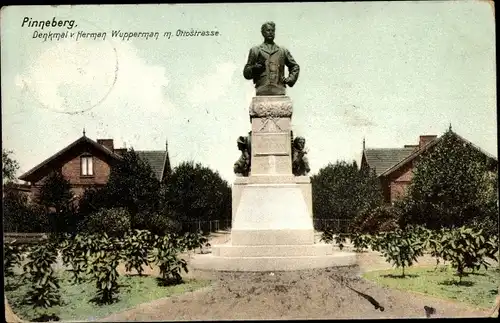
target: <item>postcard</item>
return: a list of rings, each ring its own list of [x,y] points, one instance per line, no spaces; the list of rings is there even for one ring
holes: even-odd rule
[[[4,234],[10,240],[33,239],[27,262],[58,256],[34,246],[56,233],[71,236],[59,255],[56,268],[77,268],[77,256],[63,250],[95,250],[121,240],[124,254],[103,249],[86,258],[85,279],[59,273],[42,278],[25,268],[23,277],[50,290],[44,294],[14,278],[24,270],[8,271],[13,285],[6,292],[14,320],[40,319],[130,321],[153,320],[347,318],[484,316],[494,294],[479,300],[468,300],[466,284],[445,286],[449,294],[463,295],[454,306],[426,288],[410,303],[408,293],[384,289],[368,281],[370,275],[392,288],[399,283],[385,276],[364,274],[370,270],[413,270],[412,261],[401,263],[385,254],[383,245],[373,245],[350,233],[397,232],[407,224],[424,226],[429,230],[444,227],[478,226],[486,230],[484,259],[493,257],[498,222],[497,167],[498,162],[495,30],[494,3],[486,1],[452,2],[430,1],[364,2],[8,6],[1,9],[1,89],[4,202]],[[168,250],[166,237],[183,237],[180,233],[203,234]],[[107,233],[94,248],[74,237],[102,232]],[[439,186],[438,193],[451,199],[425,200],[422,196]],[[432,267],[435,258],[412,249],[419,261]],[[464,170],[455,180],[461,191],[447,191],[452,174]],[[158,240],[142,253],[131,241],[146,246],[153,234]],[[407,282],[425,273],[408,271]],[[156,284],[155,276],[177,284]],[[470,284],[482,284],[469,277]],[[335,268],[335,275],[324,268]]]

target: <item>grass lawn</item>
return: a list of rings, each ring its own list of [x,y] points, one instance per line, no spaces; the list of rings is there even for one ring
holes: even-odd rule
[[[395,269],[375,271],[365,273],[362,277],[387,287],[402,290],[422,293],[441,298],[466,303],[475,307],[489,309],[493,304],[494,297],[497,295],[498,287],[500,280],[500,272],[498,268],[481,269],[475,273],[469,273],[468,276],[462,278],[462,282],[458,284],[458,277],[453,269],[446,266],[442,266],[434,270],[434,267],[415,267],[405,268],[405,278],[401,277],[401,269]]]
[[[49,315],[53,313],[58,316],[61,320],[73,320],[84,321],[93,320],[104,317],[116,312],[122,311],[140,304],[162,298],[195,290],[209,285],[210,281],[200,280],[185,280],[184,283],[172,286],[159,287],[155,277],[147,276],[142,277],[135,275],[120,276],[119,283],[121,287],[118,301],[113,304],[107,305],[98,305],[90,301],[95,295],[95,286],[90,282],[83,282],[80,284],[73,284],[70,278],[70,274],[66,272],[60,272],[60,291],[63,301],[62,305],[50,308],[37,313],[30,305],[23,304],[28,287],[27,285],[22,283],[20,277],[5,278],[5,294],[13,310],[21,319],[28,320],[32,320],[45,313]]]

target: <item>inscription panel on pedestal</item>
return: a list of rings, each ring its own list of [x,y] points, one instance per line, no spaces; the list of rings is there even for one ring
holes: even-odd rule
[[[291,174],[291,160],[289,156],[281,156],[270,155],[266,156],[254,156],[252,159],[252,167],[251,171],[252,175],[261,174],[269,174],[273,175],[278,174],[284,174],[286,175]]]
[[[264,156],[269,155],[284,156],[289,156],[291,152],[291,146],[290,135],[287,133],[266,133],[264,134],[254,134],[252,140],[252,154],[255,156]]]

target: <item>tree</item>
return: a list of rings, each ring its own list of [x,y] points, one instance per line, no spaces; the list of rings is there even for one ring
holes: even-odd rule
[[[409,224],[423,224],[430,228],[451,227],[457,227],[470,223],[475,219],[483,220],[492,216],[497,209],[496,202],[497,196],[491,192],[496,191],[488,170],[491,166],[487,157],[470,144],[463,141],[450,130],[445,133],[437,144],[416,163],[412,181],[408,188],[408,193],[399,204],[403,215],[401,223],[404,225]]]
[[[33,203],[29,203],[26,195],[14,189],[9,189],[9,185],[8,183],[5,192],[4,190],[3,203],[3,216],[4,232],[23,232],[32,233],[45,232],[48,227],[48,219],[45,210],[38,205]]]
[[[3,184],[14,181],[15,179],[15,175],[18,169],[19,169],[19,165],[17,161],[10,157],[10,155],[14,152],[3,149],[2,150],[2,170]]]
[[[46,210],[46,214],[48,215],[50,224],[50,231],[56,233],[67,232],[71,232],[75,231],[80,220],[77,215],[73,206],[73,199],[74,195],[71,189],[70,181],[66,180],[60,171],[53,171],[45,178],[39,192],[38,201]]]
[[[359,170],[356,162],[348,163],[344,161],[339,161],[334,164],[329,164],[311,178],[312,186],[314,217],[319,219],[338,218],[354,219],[362,210],[372,209],[382,204],[382,192],[380,183],[374,172],[367,170]]]
[[[73,198],[73,193],[71,190],[71,186],[68,180],[64,178],[61,172],[57,171],[53,171],[45,178],[41,187],[40,190],[38,199],[39,203],[49,209],[52,208],[55,210],[55,213],[60,213],[69,209]]]
[[[144,160],[132,149],[124,153],[120,162],[112,166],[108,182],[104,188],[100,190],[88,193],[88,197],[95,196],[92,200],[95,203],[93,207],[98,209],[103,207],[110,208],[126,208],[131,216],[131,227],[134,229],[148,229],[149,221],[153,216],[162,210],[163,203],[161,193],[161,185],[148,162]]]
[[[204,166],[199,163],[195,164],[192,162],[184,162],[174,168],[166,184],[166,189],[165,193],[168,207],[177,217],[181,221],[210,220],[223,220],[231,218],[231,189],[227,182],[221,178],[219,174]]]

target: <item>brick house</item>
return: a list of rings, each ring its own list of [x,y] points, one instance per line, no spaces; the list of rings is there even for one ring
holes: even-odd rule
[[[438,137],[435,135],[420,135],[418,144],[410,145],[406,145],[402,148],[365,148],[365,143],[363,140],[363,149],[361,163],[361,168],[365,168],[374,169],[381,182],[385,202],[391,203],[403,196],[412,179],[414,166],[422,154],[432,149],[435,145],[439,143],[442,137]],[[453,132],[462,142],[470,144],[486,156],[491,163],[491,171],[496,171],[497,158],[484,151],[464,138]]]
[[[98,139],[95,141],[87,137],[84,132],[83,136],[19,177],[19,179],[28,182],[32,197],[36,197],[45,177],[53,171],[61,171],[64,177],[70,182],[71,188],[76,198],[82,195],[86,188],[103,186],[107,183],[110,173],[111,167],[121,160],[121,155],[127,150],[124,148],[114,148],[114,139]],[[167,145],[165,151],[136,151],[141,158],[149,162],[158,180],[163,182],[171,169]]]

